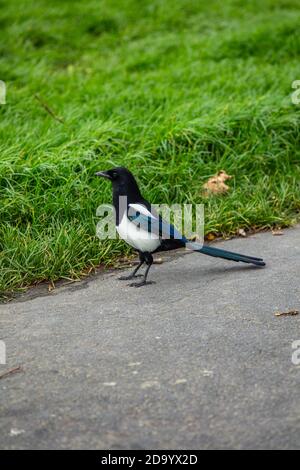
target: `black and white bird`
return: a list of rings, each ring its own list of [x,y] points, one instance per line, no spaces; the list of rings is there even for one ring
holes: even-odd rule
[[[121,277],[122,280],[130,280],[138,277],[137,272],[145,262],[147,266],[142,281],[130,284],[130,286],[139,287],[151,283],[147,278],[151,266],[153,262],[153,258],[152,254],[156,252],[172,250],[182,247],[186,247],[196,252],[233,261],[253,264],[257,266],[265,266],[263,259],[227,251],[188,240],[185,236],[178,232],[173,225],[165,221],[151,208],[151,204],[143,198],[136,181],[131,172],[127,168],[119,167],[110,170],[97,172],[95,175],[109,179],[112,183],[113,191],[113,202],[116,218],[116,228],[120,237],[138,251],[140,262],[130,275]]]

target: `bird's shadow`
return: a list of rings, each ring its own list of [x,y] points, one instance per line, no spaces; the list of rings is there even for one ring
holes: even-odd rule
[[[254,265],[247,265],[225,266],[213,266],[201,265],[196,269],[192,269],[186,266],[180,269],[180,274],[187,280],[191,279],[195,280],[195,277],[203,278],[211,276],[218,276],[218,278],[222,278],[225,273],[227,278],[228,278],[231,273],[234,274],[237,272],[243,272],[252,271],[263,270],[263,267],[258,266]]]

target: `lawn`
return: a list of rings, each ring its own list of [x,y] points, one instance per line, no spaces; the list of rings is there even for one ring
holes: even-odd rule
[[[46,279],[53,281],[61,277],[74,278],[97,264],[110,264],[129,250],[122,241],[100,241],[95,235],[96,209],[99,204],[111,201],[111,188],[107,182],[94,177],[95,171],[118,165],[126,166],[137,176],[146,197],[155,203],[206,203],[206,233],[234,234],[238,228],[286,226],[299,220],[300,198],[300,107],[291,102],[292,82],[300,78],[300,0],[209,1],[109,0],[64,1],[60,0],[0,0],[0,77],[7,85],[6,105],[0,105],[0,293],[5,296],[15,289]],[[233,176],[228,194],[204,198],[201,185],[221,168]]]

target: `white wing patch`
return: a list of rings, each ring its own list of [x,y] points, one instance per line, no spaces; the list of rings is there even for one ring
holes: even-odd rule
[[[131,214],[129,210],[129,215],[136,215],[136,212],[139,212],[139,213],[148,217],[151,217],[152,219],[156,219],[146,207],[142,205],[137,203],[132,203],[134,204],[128,204],[129,208],[132,208],[135,212],[134,214]]]
[[[139,227],[128,219],[126,212],[125,211],[121,221],[117,228],[119,236],[129,244],[138,250],[142,252],[152,252],[156,250],[160,244],[160,240],[158,235],[149,232]],[[135,212],[131,215],[136,215],[136,211],[149,217],[155,218],[144,206],[137,204],[131,204],[131,209]]]

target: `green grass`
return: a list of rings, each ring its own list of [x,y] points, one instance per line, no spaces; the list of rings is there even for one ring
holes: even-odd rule
[[[137,177],[147,198],[156,203],[206,203],[206,231],[232,235],[237,228],[285,226],[299,220],[300,198],[300,108],[291,103],[291,83],[300,77],[300,5],[298,0],[207,1],[111,0],[64,1],[60,0],[0,0],[0,79],[7,83],[7,104],[0,106],[0,289],[2,296],[17,288],[40,280],[79,276],[86,267],[110,263],[129,250],[122,241],[100,241],[95,237],[96,209],[99,204],[111,201],[111,189],[108,183],[94,177],[94,172],[115,165],[128,166]],[[221,168],[234,177],[230,182],[231,190],[226,196],[203,199],[201,188],[206,179]],[[48,105],[63,123],[47,113],[35,95]]]

